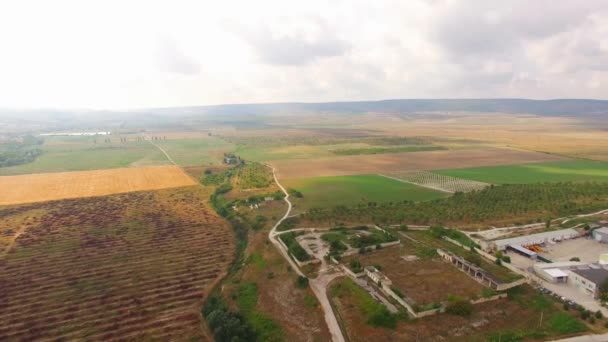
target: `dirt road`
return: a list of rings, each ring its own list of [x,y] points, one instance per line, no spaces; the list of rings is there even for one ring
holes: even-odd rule
[[[345,340],[328,298],[326,290],[328,284],[334,279],[343,275],[332,268],[327,266],[325,262],[323,262],[318,278],[310,279],[309,283],[313,292],[317,298],[323,309],[326,323],[330,332],[333,342],[344,342]],[[288,206],[288,209],[282,218],[278,220],[269,233],[269,239],[289,263],[299,276],[305,276],[295,262],[289,257],[288,253],[279,242],[277,238],[278,234],[276,230],[281,223],[289,216],[293,206],[289,200],[289,195],[285,188],[280,183],[276,175],[275,169],[271,167],[273,174],[274,180],[277,185],[285,195],[284,199]]]

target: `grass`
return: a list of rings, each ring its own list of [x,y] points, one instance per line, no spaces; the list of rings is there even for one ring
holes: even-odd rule
[[[390,313],[386,307],[373,299],[367,292],[357,285],[349,278],[344,278],[335,282],[331,287],[329,291],[331,297],[338,297],[351,296],[358,310],[360,310],[369,325],[390,328],[395,328],[399,317]]]
[[[255,309],[258,302],[258,288],[256,283],[251,282],[247,282],[240,285],[237,290],[236,297],[236,302],[241,312],[243,313],[257,335],[260,341],[282,341],[284,338],[284,333],[280,326],[273,320],[265,314]]]
[[[203,137],[195,139],[162,140],[155,143],[164,149],[178,165],[183,166],[206,165],[213,165],[222,163],[223,153],[231,151],[235,146],[221,139],[213,137]]]
[[[608,182],[608,162],[604,162],[585,160],[573,160],[571,161],[513,165],[467,168],[436,171],[434,172],[444,175],[489,183],[502,184],[537,183],[542,182],[595,181]]]
[[[10,175],[34,173],[73,171],[102,169],[149,165],[162,165],[169,164],[166,158],[158,149],[147,142],[136,142],[120,143],[118,138],[112,138],[112,143],[104,143],[104,138],[84,137],[53,137],[46,139],[41,148],[43,152],[33,162],[16,166],[0,168],[0,175]]]
[[[301,212],[314,207],[333,207],[339,205],[350,206],[372,202],[394,202],[407,200],[416,201],[426,201],[444,197],[446,194],[411,184],[401,182],[376,175],[357,175],[353,176],[320,177],[297,179],[287,179],[282,182],[288,187],[298,190],[303,194],[303,198],[293,198],[296,210]]]

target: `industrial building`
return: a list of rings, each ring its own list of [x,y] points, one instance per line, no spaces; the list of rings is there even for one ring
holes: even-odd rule
[[[539,245],[547,243],[553,243],[568,239],[572,239],[581,236],[578,232],[571,228],[560,230],[545,232],[523,236],[492,241],[491,245],[495,250],[500,251],[506,250],[508,246],[524,246]]]
[[[604,243],[608,243],[608,227],[602,227],[600,228],[595,229],[592,231],[592,235],[593,239],[599,242]]]
[[[582,266],[571,270],[568,282],[580,291],[595,298],[599,297],[599,291],[601,284],[608,279],[608,270],[601,265],[593,264],[586,266]]]
[[[573,261],[569,261],[565,262],[545,263],[540,263],[534,264],[533,268],[536,275],[548,282],[553,283],[567,283],[569,275],[570,270],[584,265],[584,263]]]

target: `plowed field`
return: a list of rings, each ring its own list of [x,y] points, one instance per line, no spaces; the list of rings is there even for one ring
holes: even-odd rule
[[[0,205],[39,202],[62,199],[98,196],[135,191],[152,190],[192,185],[196,183],[177,166],[159,166],[155,167],[127,168],[87,171],[36,174],[0,177]]]
[[[361,174],[379,174],[395,171],[412,171],[446,169],[490,165],[504,165],[564,160],[565,158],[548,154],[511,149],[486,148],[482,149],[448,150],[372,155],[361,155],[324,158],[273,161],[269,163],[278,169],[279,178],[299,178]]]
[[[105,341],[128,340],[204,340],[200,311],[202,302],[213,286],[224,274],[234,255],[232,230],[206,206],[208,194],[201,186],[156,191],[136,192],[100,197],[73,199],[0,208],[0,236],[17,238],[11,243],[3,245],[0,255],[0,341],[61,340],[90,340]]]

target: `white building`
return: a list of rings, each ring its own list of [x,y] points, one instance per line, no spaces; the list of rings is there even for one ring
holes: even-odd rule
[[[568,282],[570,284],[581,292],[596,298],[599,296],[599,288],[608,278],[608,270],[603,266],[595,264],[592,264],[587,266],[582,266],[571,270]]]
[[[536,275],[548,282],[553,283],[564,283],[568,282],[568,278],[570,273],[569,270],[585,265],[581,262],[567,261],[566,262],[544,263],[538,263],[534,264],[533,268]]]
[[[559,230],[539,233],[511,238],[492,241],[491,244],[494,249],[500,251],[504,250],[509,246],[522,246],[539,245],[541,244],[558,242],[564,240],[571,239],[581,236],[578,232],[571,228]]]

